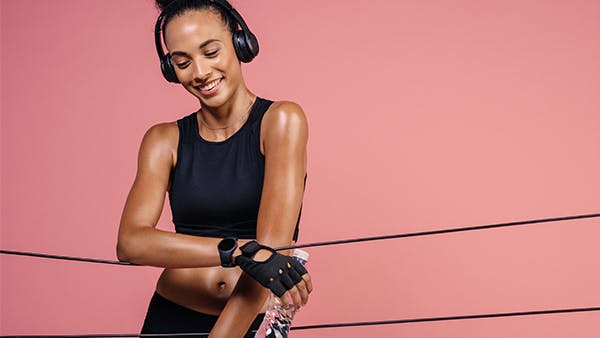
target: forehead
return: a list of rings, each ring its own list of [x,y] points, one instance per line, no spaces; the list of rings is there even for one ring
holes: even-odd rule
[[[196,46],[209,39],[217,39],[224,41],[231,38],[231,34],[226,25],[218,13],[212,10],[206,9],[202,10],[191,10],[174,17],[166,24],[164,38],[168,50],[178,49],[180,50]]]

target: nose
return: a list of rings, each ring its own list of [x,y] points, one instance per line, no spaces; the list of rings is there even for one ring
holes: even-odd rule
[[[211,73],[210,67],[207,63],[200,60],[195,60],[192,64],[192,71],[193,81],[196,83],[202,83],[206,81],[210,78],[210,71]]]

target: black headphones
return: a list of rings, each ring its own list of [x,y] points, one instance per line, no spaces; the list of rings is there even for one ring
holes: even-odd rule
[[[233,33],[233,44],[238,60],[245,63],[252,61],[259,53],[259,46],[257,38],[250,30],[241,16],[227,1],[221,0],[209,0],[225,9],[228,13],[232,15],[241,28],[237,30]],[[160,61],[162,74],[167,81],[174,83],[180,83],[175,72],[170,53],[164,53],[161,40],[161,24],[168,8],[179,1],[175,0],[162,10],[158,18],[155,27],[155,40],[156,48]]]

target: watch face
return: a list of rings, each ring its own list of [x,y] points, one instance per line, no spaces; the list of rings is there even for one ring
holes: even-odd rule
[[[218,249],[221,251],[227,251],[234,250],[236,246],[237,242],[235,238],[233,238],[229,237],[222,240],[218,245]]]
[[[237,239],[231,237],[223,239],[219,242],[218,247],[219,254],[222,267],[232,267],[236,265],[232,261],[232,255],[234,251],[237,247]]]

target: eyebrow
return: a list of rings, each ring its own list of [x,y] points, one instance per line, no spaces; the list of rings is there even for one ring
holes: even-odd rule
[[[206,46],[211,43],[216,42],[221,42],[220,40],[216,39],[209,39],[200,44],[198,48],[200,49]],[[175,55],[188,56],[188,54],[182,51],[174,51],[170,53],[173,57]]]

